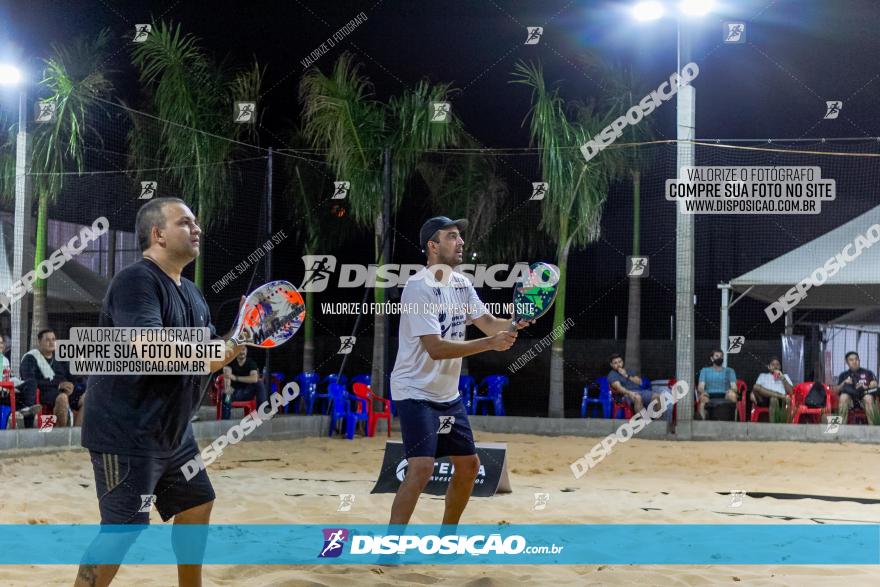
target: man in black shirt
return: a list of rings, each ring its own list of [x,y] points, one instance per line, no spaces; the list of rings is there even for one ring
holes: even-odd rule
[[[53,406],[53,412],[56,417],[55,426],[62,427],[68,426],[68,409],[76,410],[75,424],[79,425],[82,419],[83,389],[75,389],[74,380],[70,375],[67,363],[55,360],[56,333],[51,329],[44,329],[37,334],[38,348],[30,351],[23,356],[20,367],[21,378],[23,382],[19,387],[23,408],[36,405],[36,392],[39,388],[41,405]],[[25,416],[25,426],[30,428],[34,416]]]
[[[203,390],[210,381],[210,376],[172,375],[91,375],[87,387],[88,400],[82,428],[82,445],[89,450],[94,470],[102,524],[148,524],[151,501],[165,522],[173,516],[176,524],[208,524],[215,495],[206,471],[202,470],[187,481],[180,468],[199,453],[190,421],[198,409]],[[144,259],[117,273],[104,299],[99,325],[105,327],[207,327],[215,335],[207,303],[194,283],[182,277],[180,272],[199,255],[200,229],[192,212],[181,199],[160,198],[144,203],[136,216],[136,231]],[[79,570],[75,586],[108,585],[119,566],[82,564]],[[201,565],[178,565],[179,585],[201,585]],[[123,550],[135,540],[137,532],[103,534],[99,537]],[[210,363],[212,371],[220,370],[242,349],[228,341],[225,360]]]
[[[873,421],[869,414],[875,409],[878,383],[874,374],[869,370],[861,368],[859,355],[855,351],[850,351],[844,356],[849,368],[840,374],[835,388],[839,395],[839,414],[843,423],[847,422],[849,408],[857,408],[863,403],[869,422]]]
[[[268,398],[265,388],[259,376],[259,368],[255,360],[247,357],[247,348],[245,347],[230,364],[223,368],[224,384],[226,389],[225,393],[232,397],[227,397],[222,406],[222,418],[228,420],[231,416],[231,402],[247,401],[256,398],[257,406],[265,402]]]

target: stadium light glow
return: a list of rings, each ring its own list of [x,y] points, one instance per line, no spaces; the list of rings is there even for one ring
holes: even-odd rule
[[[714,5],[714,0],[682,0],[679,4],[679,11],[689,16],[704,16],[710,12]]]
[[[632,16],[637,20],[644,22],[656,20],[662,17],[665,11],[663,4],[657,1],[644,1],[636,4],[632,7],[631,12]]]
[[[0,85],[16,86],[20,84],[22,79],[21,71],[17,68],[11,65],[5,64],[0,64]]]

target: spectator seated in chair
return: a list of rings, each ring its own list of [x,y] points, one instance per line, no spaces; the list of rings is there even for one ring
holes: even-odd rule
[[[723,351],[715,349],[711,352],[709,357],[711,365],[700,370],[698,380],[699,405],[698,410],[701,419],[726,420],[734,420],[736,405],[738,398],[736,374],[732,368],[723,366]],[[711,417],[707,419],[707,408]]]
[[[656,398],[659,402],[659,395],[647,389],[642,389],[642,379],[638,376],[627,372],[624,366],[624,358],[615,352],[609,359],[611,370],[607,377],[612,393],[627,402],[636,414]]]
[[[871,413],[876,409],[878,397],[878,382],[873,372],[869,370],[861,368],[859,355],[855,351],[850,351],[844,356],[849,368],[839,375],[835,389],[839,394],[838,413],[846,424],[849,409],[857,409],[863,404],[868,422],[872,422]]]
[[[778,409],[780,401],[784,401],[785,409],[789,407],[793,390],[793,385],[789,377],[781,371],[781,361],[776,357],[771,357],[768,363],[768,371],[759,375],[751,393],[752,402],[759,407],[767,407],[772,405],[773,410]]]
[[[259,374],[259,368],[256,361],[247,357],[247,347],[244,347],[237,357],[223,369],[225,388],[225,393],[232,396],[229,401],[223,403],[222,412],[222,419],[231,419],[231,402],[248,401],[256,397],[257,407],[267,400],[267,393]]]
[[[25,417],[25,427],[33,427],[33,415],[36,411],[36,390],[40,389],[40,401],[42,405],[51,406],[56,419],[55,427],[68,427],[68,409],[74,411],[74,425],[79,426],[82,420],[85,392],[81,390],[76,390],[66,362],[57,361],[54,357],[56,338],[55,332],[50,329],[44,329],[37,334],[38,348],[30,351],[23,356],[20,371],[23,382],[20,387],[20,395],[22,399],[22,412]]]

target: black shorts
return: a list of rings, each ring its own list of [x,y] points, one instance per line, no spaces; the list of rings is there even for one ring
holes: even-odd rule
[[[154,504],[164,522],[179,513],[214,500],[215,494],[206,471],[202,469],[188,482],[180,468],[200,451],[194,439],[190,438],[169,458],[160,458],[104,453],[90,451],[94,472],[102,524],[149,524],[150,505]]]
[[[461,456],[477,454],[464,403],[460,397],[455,400],[443,403],[410,399],[394,401],[400,421],[405,458],[424,457],[440,458],[446,456]]]
[[[846,394],[849,395],[852,401],[852,407],[855,409],[863,408],[863,399],[865,395],[871,395],[876,400],[878,397],[876,389],[857,389],[851,386],[846,386],[840,390],[840,395]]]

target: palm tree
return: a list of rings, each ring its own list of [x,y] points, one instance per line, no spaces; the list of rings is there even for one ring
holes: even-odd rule
[[[84,148],[88,139],[99,137],[92,124],[93,116],[100,108],[100,100],[111,93],[113,87],[108,77],[110,72],[106,66],[110,34],[106,28],[93,39],[79,38],[67,46],[53,45],[50,57],[44,61],[46,67],[40,84],[48,93],[48,99],[55,103],[55,113],[51,122],[36,125],[33,135],[32,165],[33,187],[37,202],[36,242],[34,264],[35,269],[47,258],[48,206],[55,202],[63,187],[63,172],[73,170],[81,173],[84,168]],[[37,332],[47,326],[47,312],[46,307],[47,287],[45,279],[37,279],[34,283],[32,332]]]
[[[248,69],[233,74],[223,65],[212,62],[199,45],[199,41],[194,35],[182,33],[180,25],[161,23],[153,24],[149,38],[135,47],[132,60],[140,72],[140,79],[150,91],[155,114],[162,120],[159,153],[164,166],[168,168],[169,178],[185,199],[192,199],[203,230],[207,232],[216,225],[231,204],[232,194],[229,164],[237,149],[236,140],[249,133],[255,138],[255,125],[235,123],[232,116],[234,100],[257,101],[257,113],[261,111],[258,98],[264,72],[256,62]],[[203,239],[201,255],[196,259],[195,282],[202,289],[207,245]],[[132,139],[129,144],[136,144],[138,139]]]
[[[586,163],[578,148],[605,125],[589,105],[572,103],[575,117],[572,121],[566,114],[566,104],[559,95],[558,88],[550,91],[545,82],[541,64],[526,64],[521,62],[516,64],[512,82],[525,85],[532,89],[531,106],[529,113],[531,142],[540,149],[540,162],[543,180],[549,184],[548,196],[543,200],[541,229],[557,242],[556,259],[561,272],[554,312],[554,328],[562,332],[565,316],[567,261],[572,248],[585,245],[599,237],[601,212],[614,171],[606,158],[597,158]],[[564,417],[564,387],[563,370],[564,334],[553,342],[551,349],[551,377],[548,416],[553,417]]]
[[[598,67],[605,82],[603,89],[606,94],[603,107],[608,111],[611,118],[623,116],[630,107],[637,104],[638,99],[648,93],[648,88],[640,82],[631,65],[619,64],[613,67]],[[618,166],[617,172],[621,175],[628,175],[632,184],[633,216],[632,256],[640,256],[640,196],[641,172],[644,162],[641,149],[636,145],[624,149],[609,151],[610,163]],[[641,311],[641,279],[631,278],[629,285],[626,344],[625,353],[627,369],[633,373],[642,373],[640,355]],[[655,119],[646,116],[638,125],[629,125],[625,133],[625,140],[635,144],[654,140]]]
[[[354,63],[352,55],[345,52],[335,63],[328,76],[316,68],[309,69],[300,80],[299,95],[303,107],[304,133],[313,147],[326,150],[326,159],[337,181],[350,181],[349,211],[356,224],[374,231],[374,256],[377,264],[383,264],[383,153],[388,147],[392,154],[392,214],[396,211],[403,193],[419,162],[427,151],[455,144],[457,137],[457,124],[431,123],[430,103],[446,101],[453,92],[448,84],[431,85],[423,81],[402,95],[394,97],[386,104],[373,99],[372,84],[360,71],[362,65]],[[384,321],[378,314],[374,319],[372,377],[374,392],[384,395]],[[385,288],[375,287],[374,300],[381,304],[385,299]]]

